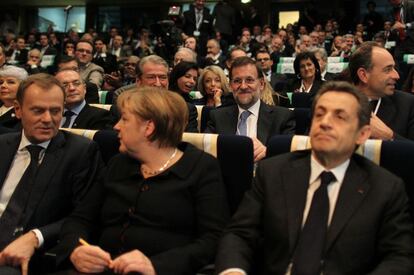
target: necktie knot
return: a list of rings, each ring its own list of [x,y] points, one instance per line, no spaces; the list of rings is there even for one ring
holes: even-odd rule
[[[40,153],[43,148],[41,146],[35,145],[29,145],[25,147],[29,152],[31,157],[31,161],[35,161],[37,164],[39,160],[39,157]]]
[[[325,171],[321,173],[320,177],[321,181],[321,185],[326,185],[326,186],[328,185],[332,182],[336,180],[336,179],[333,173],[328,171]]]
[[[244,110],[246,111],[243,111],[240,115],[240,120],[242,121],[246,121],[249,116],[251,115],[250,111]]]
[[[247,119],[251,114],[251,112],[247,110],[244,110],[240,115],[240,117],[238,125],[238,135],[247,136]]]
[[[63,125],[60,127],[64,128],[68,128],[70,125],[71,119],[74,114],[75,116],[75,113],[70,110],[68,110],[64,112],[65,121]]]

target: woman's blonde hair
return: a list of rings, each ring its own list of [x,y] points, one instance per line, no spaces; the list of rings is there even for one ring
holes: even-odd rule
[[[264,78],[265,85],[260,97],[261,100],[265,103],[272,106],[276,105],[273,98],[273,95],[275,95],[275,93],[269,82],[265,79]]]
[[[120,110],[127,109],[141,119],[146,120],[151,120],[155,126],[154,132],[148,137],[149,140],[158,142],[160,147],[175,147],[181,142],[183,133],[188,121],[188,108],[183,98],[178,94],[159,87],[149,87],[146,86],[126,91],[119,96],[117,101],[117,105]]]
[[[204,79],[207,72],[211,72],[219,77],[221,82],[221,88],[223,92],[223,95],[227,95],[231,92],[228,80],[223,70],[218,66],[214,65],[211,65],[204,68],[199,78],[198,83],[198,89],[205,98],[207,94],[204,85]]]

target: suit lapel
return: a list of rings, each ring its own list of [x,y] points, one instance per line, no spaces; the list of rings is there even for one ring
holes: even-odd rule
[[[76,118],[72,126],[72,128],[87,128],[85,127],[84,126],[85,122],[85,118],[88,118],[89,114],[89,106],[90,105],[86,104],[79,113]]]
[[[310,152],[306,156],[293,163],[289,166],[290,170],[283,174],[283,186],[285,190],[288,219],[289,245],[290,255],[292,254],[295,248],[298,237],[301,231],[303,216],[309,184],[310,172]]]
[[[377,115],[386,125],[393,125],[392,121],[394,121],[394,117],[396,116],[397,112],[397,111],[394,104],[393,105],[391,99],[387,96],[386,96],[381,99],[381,103],[378,110]]]
[[[64,135],[59,131],[57,135],[53,138],[47,149],[43,160],[38,170],[35,180],[35,185],[34,185],[28,202],[27,211],[23,224],[26,224],[36,209],[38,204],[41,200],[49,184],[54,176],[54,172],[58,169],[57,168],[60,164],[60,160],[63,156],[63,151],[61,149],[65,143]]]
[[[225,111],[225,116],[222,118],[226,120],[222,122],[224,123],[220,123],[223,127],[220,132],[224,134],[229,134],[233,135],[236,134],[237,130],[238,116],[238,110],[237,105],[234,105],[230,107]]]
[[[0,191],[3,186],[5,180],[9,170],[12,162],[19,146],[21,138],[21,133],[17,134],[9,135],[5,145],[4,148],[1,148],[2,153],[0,169]]]
[[[346,173],[344,179],[335,208],[330,226],[328,230],[326,249],[328,251],[335,241],[345,226],[357,210],[364,199],[369,189],[369,184],[366,183],[366,179],[367,175],[366,172],[359,168],[355,162],[351,157],[351,161]]]
[[[264,102],[261,102],[259,110],[259,113],[257,125],[257,138],[264,144],[266,144],[269,136],[269,130],[270,132],[272,122],[271,117],[272,109],[267,106]]]

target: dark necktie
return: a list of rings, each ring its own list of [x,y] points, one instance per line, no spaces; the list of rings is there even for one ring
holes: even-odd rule
[[[370,104],[371,112],[375,112],[376,106],[377,108],[378,100],[372,100],[368,103]]]
[[[335,180],[335,176],[330,172],[325,171],[320,174],[321,184],[314,194],[309,212],[304,226],[300,235],[298,243],[293,256],[292,275],[319,275],[321,271],[321,261],[323,257],[325,243],[326,237],[329,212],[329,198],[327,192],[327,187],[331,182]]]
[[[75,113],[69,110],[68,110],[64,112],[65,121],[63,125],[60,127],[64,128],[68,128],[70,126],[71,118],[71,117],[76,114]]]
[[[39,162],[39,154],[43,148],[41,146],[33,145],[29,145],[25,148],[29,151],[31,158],[29,165],[25,171],[14,191],[0,219],[0,251],[14,239],[24,232],[21,222],[24,217],[26,209],[34,182]]]
[[[252,114],[248,111],[246,110],[240,114],[240,120],[238,124],[238,135],[245,136],[247,136],[247,118]]]

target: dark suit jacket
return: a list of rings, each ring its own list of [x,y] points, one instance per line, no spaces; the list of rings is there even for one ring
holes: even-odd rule
[[[308,94],[308,99],[306,102],[302,100],[297,103],[295,101],[292,94],[292,104],[289,106],[284,106],[287,107],[298,107],[307,108],[311,107],[313,100],[313,99],[320,88],[322,86],[323,82],[322,80],[315,80]],[[296,78],[288,81],[284,88],[284,90],[280,93],[285,96],[287,93],[291,93],[295,94],[296,90],[300,89],[301,85],[301,80]],[[304,94],[306,93],[302,93],[300,94]]]
[[[353,155],[343,181],[327,236],[323,269],[323,274],[379,274],[414,274],[414,245],[412,221],[408,209],[408,202],[403,183],[400,179],[366,159],[358,155]],[[253,257],[261,238],[263,242],[263,270],[259,274],[285,274],[300,234],[310,175],[310,151],[300,151],[270,158],[260,162],[252,189],[247,192],[238,210],[234,216],[221,241],[216,259],[216,267],[219,272],[231,267],[238,267],[250,273]]]
[[[382,98],[380,106],[378,110],[377,115],[385,124],[393,130],[396,134],[395,138],[400,139],[405,138],[409,139],[414,140],[414,95],[400,91],[396,91],[392,96],[386,96]]]
[[[180,160],[161,174],[144,180],[139,170],[140,162],[128,156],[119,154],[112,159],[108,166],[108,171],[104,184],[95,185],[83,202],[65,223],[61,233],[61,241],[56,250],[58,264],[63,263],[78,244],[78,237],[82,238],[98,245],[115,257],[121,253],[128,252],[137,248],[149,257],[158,275],[193,274],[199,269],[213,260],[217,246],[217,242],[228,219],[228,206],[217,160],[188,143],[182,143],[179,147],[184,153]],[[123,242],[120,232],[124,232],[122,237],[128,241]],[[127,222],[129,226],[124,227]]]
[[[281,134],[294,134],[295,122],[293,112],[285,108],[267,105],[261,101],[259,112],[257,131],[257,138],[265,145],[271,136]],[[236,134],[238,119],[238,105],[233,105],[231,106],[215,109],[210,112],[210,121],[208,122],[206,132],[211,133],[224,134],[228,134],[232,135]]]
[[[86,104],[79,114],[76,118],[71,128],[86,129],[91,129],[98,130],[103,129],[107,126],[110,121],[110,115],[109,111],[96,107]]]
[[[213,25],[212,27],[213,19],[208,8],[203,8],[203,19],[199,29],[200,33],[197,44],[199,45],[198,55],[205,56],[206,54],[206,46],[208,38],[213,35]],[[184,19],[183,26],[183,32],[190,36],[194,36],[194,32],[196,29],[196,22],[195,9],[194,5],[191,5],[189,10],[185,11],[183,14]]]
[[[106,57],[99,57],[93,58],[92,62],[96,64],[97,65],[101,66],[106,74],[110,74],[110,73],[118,71],[118,64],[116,56],[112,54],[108,53],[106,53]]]
[[[15,113],[14,108],[12,109],[0,116],[0,126],[11,129],[15,130],[19,130],[21,129],[21,125],[20,120],[16,117]]]
[[[16,53],[14,62],[18,62],[14,65],[21,65],[26,64],[28,57],[28,51],[27,49],[23,49],[18,52],[20,53]],[[12,49],[10,49],[10,50],[6,52],[6,56],[9,57],[13,55],[14,50]]]
[[[99,179],[103,164],[96,144],[88,139],[66,132],[61,131],[51,141],[46,151],[42,162],[39,167],[35,180],[35,185],[28,203],[27,209],[29,209],[25,214],[22,222],[23,234],[35,228],[40,230],[45,240],[44,248],[47,248],[56,243],[59,231],[64,218],[69,215],[74,208],[82,199],[91,186]],[[20,142],[21,138],[21,133],[13,133],[0,135],[0,147],[2,151],[0,155],[0,189],[2,188]]]

